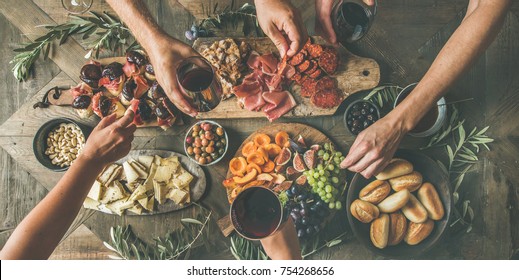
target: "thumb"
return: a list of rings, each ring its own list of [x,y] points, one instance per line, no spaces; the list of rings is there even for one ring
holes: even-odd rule
[[[98,123],[97,128],[101,129],[106,127],[110,125],[116,121],[116,114],[114,113],[111,114],[101,119],[102,120]]]
[[[289,46],[286,39],[280,31],[274,26],[270,28],[270,32],[267,34],[272,41],[275,45],[279,52],[280,56],[280,57],[284,57],[289,48]]]

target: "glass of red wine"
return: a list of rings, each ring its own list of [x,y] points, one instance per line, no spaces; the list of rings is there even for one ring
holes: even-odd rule
[[[332,11],[332,23],[337,36],[338,41],[344,41],[351,43],[360,40],[369,30],[376,14],[377,8],[377,1],[375,0],[374,6],[368,6],[361,0],[341,0],[334,4]]]
[[[235,199],[231,205],[230,215],[231,221],[236,231],[242,236],[251,240],[258,240],[270,236],[276,232],[284,220],[283,208],[276,194],[270,189],[260,186],[256,186],[248,188],[240,193]]]
[[[184,59],[177,68],[177,79],[187,100],[200,112],[207,112],[212,110],[220,103],[222,96],[222,88],[216,76],[213,68],[209,62],[203,58],[198,56],[195,56]]]

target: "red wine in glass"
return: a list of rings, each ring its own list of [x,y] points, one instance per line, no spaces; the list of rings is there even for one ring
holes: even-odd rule
[[[276,194],[269,189],[259,186],[249,188],[243,191],[237,196],[232,204],[230,213],[231,221],[235,229],[239,234],[248,239],[255,240],[261,239],[272,235],[278,228],[282,222],[283,218],[283,210],[280,202]]]
[[[220,103],[222,94],[222,89],[212,68],[208,61],[201,57],[189,57],[180,63],[179,67],[177,69],[177,79],[182,88],[187,100],[200,112],[207,112],[212,110]]]
[[[366,5],[360,0],[339,0],[334,6],[332,10],[332,22],[339,41],[345,41],[349,43],[360,40],[368,31],[375,17],[377,4],[376,0],[373,8]]]

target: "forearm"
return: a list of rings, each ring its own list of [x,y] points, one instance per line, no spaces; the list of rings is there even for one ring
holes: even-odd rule
[[[77,215],[85,198],[89,191],[97,175],[101,172],[104,165],[84,158],[80,156],[77,161],[73,164],[54,188],[49,193],[24,219],[17,227],[0,253],[0,259],[44,259],[48,258],[60,241]]]
[[[297,235],[295,226],[291,218],[288,219],[281,227],[273,236],[268,237],[261,240],[261,243],[265,251],[270,258],[274,260],[301,260],[301,253],[299,241]]]
[[[159,44],[165,37],[169,37],[160,27],[153,18],[143,1],[137,0],[108,0],[106,1],[130,29],[137,40],[144,49],[149,52],[153,49],[153,46]]]
[[[509,0],[497,0],[495,1],[471,1],[465,18],[461,24],[444,46],[425,75],[412,92],[404,101],[400,103],[397,110],[393,110],[388,116],[389,119],[402,121],[399,124],[407,131],[411,130],[427,112],[445,93],[455,82],[464,73],[471,67],[481,54],[490,44],[499,31],[507,11]]]

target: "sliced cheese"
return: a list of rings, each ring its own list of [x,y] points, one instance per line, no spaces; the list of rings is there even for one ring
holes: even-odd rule
[[[100,202],[106,204],[110,202],[122,199],[128,196],[128,194],[124,189],[122,185],[118,181],[114,181],[114,183],[109,187],[108,187],[104,193],[103,197],[99,200]]]
[[[181,168],[181,172],[179,176],[175,177],[181,182],[181,185],[186,186],[188,186],[194,178],[190,173],[185,170],[186,169]]]
[[[100,205],[100,202],[99,202],[88,197],[87,197],[83,203],[83,207],[88,209],[99,210],[98,206]]]
[[[154,197],[157,201],[159,204],[163,204],[165,202],[167,193],[168,191],[166,183],[164,182],[153,181],[154,187]]]
[[[102,196],[104,191],[104,187],[103,186],[100,182],[96,180],[87,195],[87,197],[93,200],[98,201],[100,200]]]
[[[132,194],[130,195],[129,200],[133,201],[137,201],[141,199],[146,198],[148,197],[146,188],[142,185],[138,185],[138,186]]]
[[[147,170],[144,169],[142,165],[138,164],[137,162],[133,160],[130,160],[128,161],[131,167],[139,174],[139,178],[144,179],[146,179],[148,175],[148,174]]]
[[[138,158],[138,162],[145,166],[147,170],[149,170],[151,166],[151,165],[154,161],[154,156],[139,156]]]
[[[121,216],[124,211],[125,210],[134,207],[135,203],[126,199],[121,199],[119,200],[118,200],[108,204],[106,204],[106,207],[112,211],[112,212]]]
[[[143,184],[147,191],[152,191],[154,187],[153,186],[153,179],[155,176],[156,171],[157,169],[157,165],[153,164],[152,164],[150,168],[149,174],[146,180]]]
[[[134,214],[141,215],[143,211],[143,207],[139,204],[135,204],[132,208],[128,208],[127,211],[134,213]]]
[[[107,166],[98,177],[98,179],[97,180],[102,184],[106,186],[110,185],[110,184],[119,174],[116,172],[121,170],[119,170],[119,168],[120,166],[117,164],[112,164],[108,166]]]
[[[170,199],[177,204],[180,204],[184,202],[188,196],[188,193],[182,190],[178,189],[172,189],[168,195],[169,200]]]
[[[129,163],[128,161],[127,161],[123,163],[124,172],[128,183],[132,183],[136,181],[139,177],[139,175],[133,168]]]

